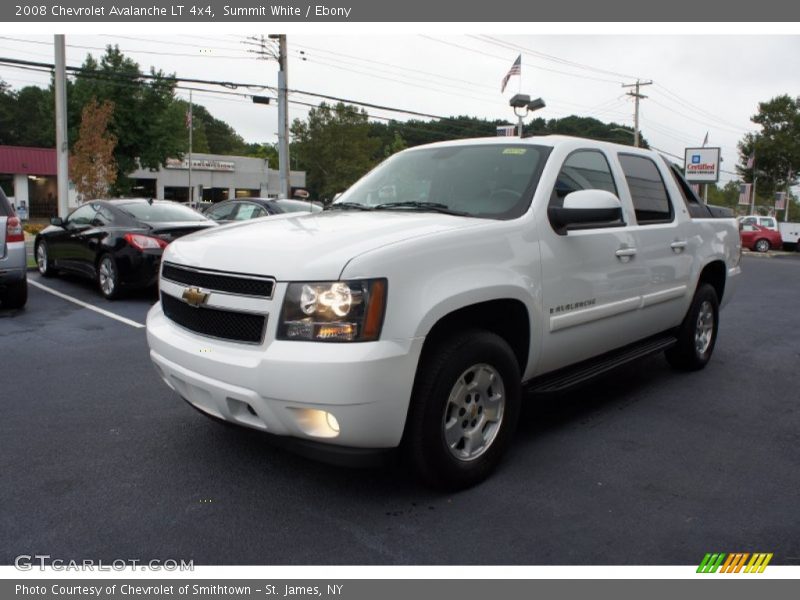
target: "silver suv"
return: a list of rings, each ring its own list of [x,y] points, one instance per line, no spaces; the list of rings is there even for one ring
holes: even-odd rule
[[[0,308],[21,308],[26,304],[27,296],[26,255],[24,236],[21,220],[17,217],[11,204],[0,188]]]

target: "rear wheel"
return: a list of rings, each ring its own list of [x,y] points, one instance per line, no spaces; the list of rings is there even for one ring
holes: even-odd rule
[[[99,261],[97,269],[97,280],[99,289],[105,298],[110,300],[119,297],[119,276],[115,261],[112,256],[108,254],[104,254]]]
[[[28,295],[27,284],[27,278],[23,278],[22,280],[9,285],[7,287],[0,300],[4,308],[12,308],[16,309],[21,308],[26,304]]]
[[[38,271],[43,277],[50,277],[55,275],[55,270],[49,257],[49,251],[46,240],[40,240],[36,247],[35,253]]]
[[[766,252],[770,250],[770,244],[768,240],[764,239],[760,239],[756,241],[754,246],[756,251],[761,252]]]
[[[521,391],[519,367],[515,355],[505,340],[495,334],[484,331],[470,331],[451,337],[427,351],[421,362],[416,382],[404,440],[405,450],[416,472],[431,486],[448,489],[462,489],[476,484],[485,479],[497,465],[511,442],[518,419]]]
[[[692,371],[704,368],[709,361],[714,349],[718,328],[718,313],[719,309],[716,291],[711,285],[703,283],[698,287],[689,310],[679,330],[677,343],[665,353],[668,361],[673,367],[683,370]]]

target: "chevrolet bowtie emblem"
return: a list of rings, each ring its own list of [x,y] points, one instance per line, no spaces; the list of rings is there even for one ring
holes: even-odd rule
[[[184,290],[182,297],[191,307],[198,307],[205,303],[210,293],[203,292],[198,287],[191,287]]]

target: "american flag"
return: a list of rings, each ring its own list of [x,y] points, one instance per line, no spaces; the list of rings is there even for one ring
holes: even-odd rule
[[[193,117],[192,116],[192,112],[188,109],[185,114],[185,125],[187,129],[191,128],[192,126],[192,121]]]
[[[511,76],[515,75],[520,76],[521,74],[521,53],[514,62],[511,67],[507,74],[503,77],[502,81],[501,90],[501,94],[505,89],[507,84]]]
[[[751,169],[754,168],[755,162],[755,153],[752,153],[748,159],[746,166],[747,169]]]
[[[776,192],[775,197],[775,211],[783,210],[785,207],[786,192]]]
[[[497,132],[497,136],[514,136],[516,128],[514,125],[507,125],[503,126],[497,126],[496,130]]]
[[[752,184],[747,183],[745,184],[741,184],[739,189],[740,191],[738,203],[740,205],[750,205],[750,195]]]
[[[695,184],[691,184],[690,186],[695,195],[699,196],[700,192],[700,184],[696,183]]]

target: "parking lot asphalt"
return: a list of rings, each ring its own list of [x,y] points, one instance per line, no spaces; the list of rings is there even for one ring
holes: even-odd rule
[[[500,469],[481,486],[456,494],[443,494],[421,487],[399,466],[362,470],[337,468],[308,460],[278,448],[257,432],[221,426],[198,415],[163,384],[150,364],[144,329],[110,318],[31,285],[28,307],[21,311],[0,310],[0,564],[11,564],[19,554],[47,554],[63,560],[182,559],[201,564],[601,564],[698,564],[706,552],[773,552],[773,564],[800,564],[800,256],[768,259],[744,258],[741,287],[722,315],[715,356],[706,370],[688,375],[672,371],[660,355],[645,359],[568,393],[529,397],[514,447]],[[43,279],[31,272],[30,280],[141,324],[156,296],[145,292],[113,303],[103,300],[90,284],[76,279]]]

